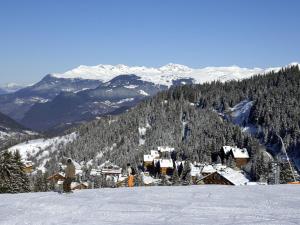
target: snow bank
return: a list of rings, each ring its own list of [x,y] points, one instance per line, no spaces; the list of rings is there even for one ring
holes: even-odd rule
[[[203,185],[201,186],[173,187],[151,187],[137,188],[101,189],[76,191],[72,194],[40,193],[18,194],[14,195],[8,194],[0,195],[0,225],[7,225],[27,224],[34,225],[47,225],[54,224],[67,225],[84,224],[93,225],[110,224],[127,225],[171,225],[178,224],[182,225],[189,224],[249,224],[282,225],[300,224],[300,188],[296,185],[260,186],[262,185],[236,187],[232,186],[223,186]]]

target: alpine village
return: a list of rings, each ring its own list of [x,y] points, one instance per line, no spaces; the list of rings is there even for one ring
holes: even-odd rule
[[[143,98],[139,102],[122,112],[99,116],[92,120],[62,129],[56,126],[55,131],[62,134],[56,137],[52,132],[39,132],[39,129],[33,131],[17,125],[14,121],[2,118],[7,127],[2,126],[2,133],[7,132],[2,141],[2,149],[0,159],[0,192],[6,193],[55,191],[61,193],[64,189],[64,184],[68,162],[74,167],[74,178],[70,183],[70,190],[75,191],[85,189],[134,187],[141,186],[221,185],[254,185],[299,184],[300,154],[300,125],[299,121],[300,93],[300,73],[298,65],[289,65],[287,67],[241,80],[231,80],[224,82],[216,81],[200,84],[189,84],[181,83]],[[136,80],[126,79],[127,89],[131,90]]]

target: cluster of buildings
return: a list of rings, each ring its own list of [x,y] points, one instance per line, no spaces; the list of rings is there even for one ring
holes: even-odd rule
[[[207,163],[190,163],[190,171],[193,184],[212,184],[235,185],[244,185],[250,182],[249,180],[241,168],[249,162],[249,155],[247,149],[230,146],[223,146],[218,155],[221,159],[222,163],[207,164]],[[184,165],[187,161],[183,161],[175,160],[174,153],[175,155],[175,149],[167,146],[161,146],[154,150],[150,150],[149,154],[145,154],[143,157],[143,165],[144,173],[142,174],[144,185],[159,185],[159,180],[154,174],[159,173],[159,175],[168,175],[170,178],[175,169],[182,169]],[[122,174],[122,168],[108,161],[94,169],[91,169],[89,173],[88,179],[77,179],[77,182],[73,182],[71,186],[72,190],[81,189],[94,188],[94,181],[98,176],[110,181],[117,187],[126,185],[127,176]],[[47,178],[49,181],[57,183],[62,182],[65,178],[63,173],[56,173]],[[235,164],[235,169],[231,168],[225,165],[224,161],[233,160]],[[76,167],[76,174],[80,177],[84,177],[79,164]]]
[[[223,163],[227,160],[232,160],[235,164],[235,169],[228,167],[222,163],[211,164],[199,163],[190,163],[191,173],[192,180],[194,184],[215,184],[238,185],[244,185],[250,181],[246,176],[244,172],[239,170],[248,163],[249,159],[249,155],[246,148],[239,148],[235,146],[223,146],[218,155]],[[174,152],[174,148],[166,147],[158,147],[158,150],[151,150],[149,154],[144,155],[144,166],[147,172],[151,174],[151,170],[159,164],[158,168],[161,175],[170,175],[173,173],[174,169],[178,169],[184,165],[186,161],[176,161],[171,157],[173,152]]]
[[[122,175],[122,168],[108,161],[107,161],[101,165],[96,169],[91,169],[90,173],[89,174],[87,179],[87,177],[75,162],[77,180],[71,183],[71,190],[86,189],[90,188],[93,189],[94,187],[94,182],[96,178],[100,176],[105,178],[103,179],[109,181],[114,184],[127,178]],[[47,177],[48,181],[55,183],[53,184],[58,184],[64,181],[65,179],[65,175],[63,172],[59,172]]]
[[[176,151],[174,150],[176,149],[167,146],[165,147],[160,146],[160,147],[157,148],[157,150],[151,150],[149,154],[144,155],[144,168],[148,171],[150,171],[154,169],[154,167],[158,167],[159,169],[159,171],[158,172],[163,175],[168,175],[172,173],[175,166],[171,157],[172,152]]]

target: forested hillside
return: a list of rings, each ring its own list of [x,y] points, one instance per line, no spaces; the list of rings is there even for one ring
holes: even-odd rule
[[[79,135],[77,140],[71,143],[48,163],[48,167],[51,171],[60,159],[65,156],[74,158],[78,162],[89,161],[96,165],[108,159],[123,167],[128,161],[134,164],[140,161],[144,153],[159,146],[173,146],[177,152],[177,157],[202,162],[210,162],[218,159],[214,157],[223,145],[235,145],[248,148],[251,160],[248,165],[248,170],[255,181],[269,171],[266,162],[273,159],[266,157],[265,150],[260,143],[273,150],[272,155],[276,156],[276,150],[281,150],[281,144],[278,135],[282,137],[290,156],[296,161],[300,157],[299,148],[300,139],[299,120],[300,75],[299,68],[296,66],[281,70],[277,73],[273,72],[262,76],[256,76],[247,80],[226,82],[227,83],[216,82],[209,84],[181,86],[160,93],[154,97],[143,102],[122,115],[104,117],[76,128]],[[253,106],[248,119],[243,122],[242,126],[251,126],[255,128],[256,133],[250,134],[226,119],[226,112],[243,100],[253,101]]]
[[[0,112],[0,151],[15,144],[19,143],[26,140],[31,139],[38,136],[38,134],[31,131],[30,131],[12,119],[5,115]]]
[[[251,125],[257,128],[256,137],[263,143],[269,147],[270,151],[276,156],[280,148],[276,148],[276,145],[281,145],[279,136],[282,138],[290,155],[296,158],[300,157],[300,96],[300,74],[298,65],[293,67],[283,69],[276,73],[272,72],[263,76],[255,76],[246,80],[229,82],[222,84],[218,82],[210,84],[190,86],[184,86],[176,88],[165,94],[167,98],[178,100],[182,98],[192,102],[197,102],[200,109],[214,109],[220,112],[224,112],[238,103],[244,100],[255,101],[251,110],[248,121],[245,121],[244,126]]]

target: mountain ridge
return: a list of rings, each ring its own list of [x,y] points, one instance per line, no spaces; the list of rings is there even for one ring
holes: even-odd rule
[[[172,81],[181,78],[193,78],[196,84],[218,80],[224,81],[234,79],[242,79],[250,77],[257,74],[263,74],[272,71],[278,72],[282,67],[272,67],[264,69],[256,67],[252,69],[235,66],[221,67],[216,67],[192,68],[179,64],[170,63],[163,66],[155,68],[156,67],[134,66],[130,67],[123,64],[113,65],[101,64],[94,66],[89,66],[81,65],[63,73],[52,73],[51,76],[59,78],[72,79],[76,78],[102,80],[100,81],[106,82],[121,74],[135,74],[141,77],[142,80],[168,86],[169,88],[172,84]],[[299,63],[291,63],[285,67],[298,64]]]

